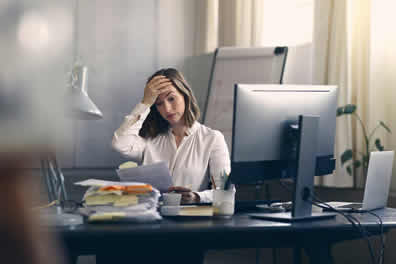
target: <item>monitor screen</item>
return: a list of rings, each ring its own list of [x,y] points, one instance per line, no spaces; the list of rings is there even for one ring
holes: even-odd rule
[[[236,84],[234,92],[234,105],[233,126],[232,147],[231,158],[233,179],[234,183],[257,183],[263,180],[278,178],[289,178],[295,176],[295,160],[293,160],[297,144],[293,140],[294,131],[298,131],[298,121],[299,115],[312,115],[319,116],[318,141],[316,160],[316,176],[330,174],[335,168],[334,151],[337,99],[337,86],[299,85],[278,85]]]

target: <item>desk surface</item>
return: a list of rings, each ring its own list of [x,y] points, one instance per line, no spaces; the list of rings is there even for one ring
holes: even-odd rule
[[[93,254],[101,250],[124,250],[132,245],[143,247],[152,246],[154,242],[163,245],[172,244],[172,247],[178,246],[182,248],[188,240],[188,247],[194,246],[192,242],[204,250],[209,249],[244,248],[265,247],[312,246],[313,242],[316,244],[331,245],[337,242],[346,240],[357,239],[360,235],[345,218],[339,215],[334,219],[288,223],[274,222],[251,218],[246,214],[236,214],[231,219],[197,218],[165,218],[158,223],[146,224],[84,224],[76,226],[55,228],[61,235],[67,247],[76,254]],[[396,227],[396,209],[388,208],[374,211],[383,219],[383,226],[385,231]],[[353,214],[368,231],[374,234],[379,232],[378,219],[370,214]]]

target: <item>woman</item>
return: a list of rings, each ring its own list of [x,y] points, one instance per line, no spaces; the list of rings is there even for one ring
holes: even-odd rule
[[[122,125],[115,131],[112,144],[116,150],[138,163],[143,165],[163,161],[167,161],[174,185],[168,190],[182,193],[182,203],[207,202],[212,202],[212,191],[208,190],[210,179],[214,181],[218,180],[221,174],[230,172],[230,164],[229,153],[223,135],[218,131],[208,128],[197,121],[200,115],[199,107],[191,89],[180,72],[175,69],[170,68],[157,71],[147,81],[142,101],[133,109],[130,115],[126,116]]]

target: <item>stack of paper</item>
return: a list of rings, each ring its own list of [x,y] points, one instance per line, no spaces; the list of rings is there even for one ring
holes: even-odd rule
[[[119,221],[142,222],[150,222],[160,220],[161,218],[157,211],[158,200],[160,195],[159,191],[148,184],[133,182],[115,182],[90,179],[88,180],[75,183],[75,184],[89,187],[83,198],[85,207],[82,211],[88,218],[88,222],[101,221]]]

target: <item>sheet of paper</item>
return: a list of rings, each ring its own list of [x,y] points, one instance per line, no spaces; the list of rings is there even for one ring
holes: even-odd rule
[[[160,162],[158,163],[130,168],[122,169],[118,169],[117,173],[120,178],[122,182],[128,181],[129,182],[133,181],[134,182],[142,182],[150,184],[161,192],[166,192],[169,187],[173,185],[170,173],[167,164],[164,162]]]
[[[82,186],[99,186],[118,185],[126,186],[130,185],[144,185],[144,183],[140,182],[130,182],[124,181],[120,182],[112,181],[101,180],[93,179],[90,179],[86,180],[74,183],[74,184]]]
[[[342,206],[353,203],[357,203],[356,202],[352,202],[338,201],[329,201],[331,202],[327,202],[327,204],[333,207],[337,207]],[[323,204],[324,206],[326,205],[324,204]]]

